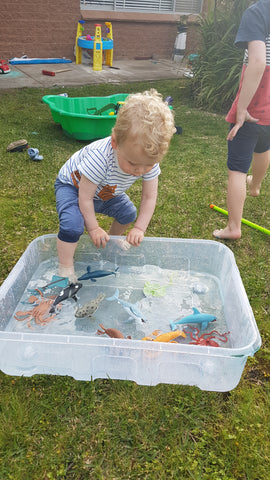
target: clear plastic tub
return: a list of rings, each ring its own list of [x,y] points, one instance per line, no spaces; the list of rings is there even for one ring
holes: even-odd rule
[[[120,237],[113,237],[104,250],[96,250],[87,235],[81,237],[75,257],[76,272],[81,276],[89,264],[93,270],[104,269],[115,273],[92,281],[87,279],[78,293],[78,303],[71,299],[66,300],[56,318],[46,326],[36,324],[34,320],[18,322],[14,316],[16,312],[33,308],[28,302],[29,295],[36,287],[41,288],[51,280],[57,266],[56,235],[45,235],[34,240],[28,247],[0,288],[0,369],[7,374],[28,376],[39,374],[69,375],[79,380],[89,380],[97,378],[107,378],[131,380],[143,385],[155,385],[159,383],[193,385],[203,390],[226,391],[236,388],[248,357],[253,355],[260,347],[261,339],[233,254],[229,248],[216,241],[157,238],[145,238],[140,247],[123,250],[119,243]],[[216,316],[216,321],[199,334],[205,334],[215,329],[222,333],[230,331],[227,342],[221,342],[219,347],[187,343],[190,338],[181,338],[180,343],[142,341],[143,337],[149,335],[156,329],[164,333],[170,331],[170,322],[191,314],[194,308]],[[76,318],[75,314],[78,307],[97,297],[101,292],[105,294],[105,299],[91,318]],[[113,338],[96,334],[101,323],[107,328],[116,328],[130,338]],[[154,296],[145,289],[145,285],[162,286],[162,295]],[[132,315],[124,306],[128,303],[136,305],[142,317]],[[113,297],[118,288],[120,302],[106,300]],[[44,296],[59,292],[60,286],[51,291],[44,290]],[[182,330],[191,328],[181,325]]]

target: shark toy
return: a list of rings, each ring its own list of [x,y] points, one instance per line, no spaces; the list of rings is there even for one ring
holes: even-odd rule
[[[91,271],[91,267],[89,266],[87,266],[87,272],[80,277],[79,276],[78,281],[86,280],[90,279],[92,282],[96,282],[96,278],[99,278],[104,277],[110,275],[116,275],[116,273],[119,268],[119,267],[116,268],[114,272],[110,271],[102,270]]]
[[[119,292],[118,287],[115,291],[114,295],[111,297],[106,298],[106,300],[111,301],[117,301],[128,313],[132,318],[138,319],[138,318],[143,321],[142,315],[141,313],[136,306],[136,304],[132,304],[123,300],[122,301],[119,297]]]
[[[201,329],[204,330],[209,325],[207,324],[216,320],[216,317],[213,315],[205,313],[200,313],[197,308],[193,307],[193,314],[189,315],[186,316],[178,320],[176,320],[170,323],[171,330],[174,331],[177,329],[177,325],[181,324],[185,324],[196,323],[201,325]]]

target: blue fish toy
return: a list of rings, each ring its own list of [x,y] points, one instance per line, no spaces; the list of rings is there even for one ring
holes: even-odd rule
[[[201,325],[201,329],[204,330],[209,325],[207,324],[216,320],[216,317],[213,315],[205,313],[200,313],[197,308],[193,307],[193,314],[184,317],[178,320],[176,320],[170,323],[170,326],[173,332],[177,329],[177,325],[182,324],[196,323]]]
[[[120,305],[124,306],[123,307],[128,313],[132,318],[138,319],[138,318],[143,321],[142,315],[140,311],[138,309],[136,305],[137,304],[132,304],[123,300],[122,301],[119,297],[119,292],[118,287],[115,291],[114,295],[111,297],[106,298],[106,300],[111,301],[117,301]]]
[[[87,268],[87,272],[80,277],[79,276],[78,281],[86,280],[90,279],[92,282],[96,282],[96,278],[99,278],[104,277],[110,275],[116,275],[116,273],[119,268],[119,267],[116,268],[114,272],[110,271],[102,270],[91,271],[91,267],[89,265]]]

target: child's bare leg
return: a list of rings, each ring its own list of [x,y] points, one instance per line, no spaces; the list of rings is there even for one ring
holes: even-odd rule
[[[59,261],[58,272],[59,276],[68,277],[71,282],[76,282],[77,280],[74,269],[74,262],[73,262],[75,251],[77,246],[77,242],[75,243],[65,242],[57,238],[57,248]]]
[[[259,195],[262,181],[266,173],[270,163],[270,150],[262,153],[254,153],[253,157],[252,168],[252,175],[247,175],[247,183],[249,187],[249,191],[250,195],[255,197]]]
[[[119,222],[114,219],[114,220],[109,230],[108,234],[111,235],[117,235],[119,236],[124,234],[127,229],[131,226],[131,223],[123,225],[119,223]]]
[[[123,225],[118,222],[114,219],[114,220],[109,230],[108,234],[111,235],[117,235],[119,236],[124,234],[127,229],[131,226],[131,223]],[[122,238],[119,242],[121,249],[126,250],[128,250],[131,246],[126,240],[122,240]]]
[[[246,195],[246,174],[241,172],[229,170],[227,196],[227,202],[229,218],[227,226],[223,229],[214,231],[213,234],[216,238],[225,239],[237,239],[241,237],[241,222],[243,211]]]

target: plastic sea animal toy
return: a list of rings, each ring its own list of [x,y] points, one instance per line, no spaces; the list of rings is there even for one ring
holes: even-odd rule
[[[166,295],[166,288],[172,284],[172,278],[170,282],[170,283],[166,285],[163,286],[156,283],[152,283],[148,281],[145,282],[143,291],[146,296],[151,296],[149,295],[156,297],[161,297]]]
[[[80,283],[71,283],[70,285],[61,290],[60,294],[57,296],[52,305],[50,309],[49,313],[54,313],[55,311],[55,307],[60,303],[69,298],[71,298],[75,300],[73,301],[77,301],[77,299],[76,295],[79,290],[82,286],[82,284]]]
[[[200,345],[217,347],[221,346],[214,340],[217,340],[226,343],[228,340],[227,336],[231,332],[227,332],[222,334],[215,330],[211,331],[211,332],[200,335],[199,334],[199,329],[195,327],[191,326],[188,327],[193,329],[193,331],[189,331],[185,331],[186,334],[190,334],[190,336],[193,341],[188,344]],[[194,338],[193,333],[194,332],[195,337]]]
[[[174,339],[180,336],[184,337],[185,339],[186,335],[183,331],[177,330],[166,333],[159,333],[162,331],[158,330],[156,330],[149,336],[147,336],[142,339],[144,341],[164,342],[169,343],[177,343]]]
[[[35,306],[31,310],[27,311],[17,311],[14,317],[17,321],[27,320],[27,327],[32,328],[30,324],[31,320],[34,320],[36,324],[41,325],[46,325],[56,318],[56,314],[50,315],[50,309],[55,300],[55,296],[51,296],[47,298],[45,298],[41,290],[37,289],[35,290],[40,294],[40,298],[33,295],[29,296],[29,303],[34,304],[35,302]],[[61,304],[58,304],[58,308],[61,308]]]
[[[205,313],[200,313],[198,309],[194,307],[193,308],[193,314],[184,317],[178,320],[176,320],[170,323],[170,326],[173,332],[177,327],[177,325],[182,324],[197,323],[201,325],[201,330],[205,329],[209,325],[207,324],[216,320],[216,317],[213,315]]]
[[[87,268],[87,272],[80,277],[79,276],[78,281],[86,280],[90,279],[92,282],[96,282],[96,279],[110,275],[116,275],[116,273],[119,268],[119,267],[116,268],[114,272],[110,271],[102,270],[91,271],[91,267],[89,265]]]
[[[105,295],[102,293],[97,296],[97,298],[92,300],[76,310],[75,316],[76,318],[80,318],[91,317],[95,312],[98,308],[101,302],[105,299]]]
[[[119,297],[119,290],[118,287],[115,291],[114,295],[111,297],[106,298],[106,300],[111,301],[117,301],[120,305],[124,306],[123,307],[128,313],[132,318],[138,319],[138,318],[144,321],[141,313],[138,309],[136,305],[137,304],[132,304],[123,300],[122,301]]]
[[[102,330],[98,329],[97,331],[98,335],[102,335],[107,334],[109,337],[114,338],[124,338],[131,339],[131,336],[124,337],[123,333],[118,330],[114,328],[110,328],[106,329],[103,324],[99,324]]]

